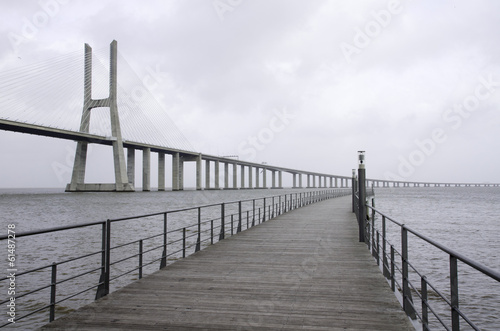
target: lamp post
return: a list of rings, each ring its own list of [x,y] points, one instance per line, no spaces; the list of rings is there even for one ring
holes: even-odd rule
[[[353,213],[356,212],[356,195],[355,197],[357,184],[356,179],[356,169],[352,169],[352,207],[352,211]]]
[[[358,197],[359,195],[358,206],[359,210],[358,211],[359,241],[360,242],[365,242],[366,240],[365,236],[366,218],[366,205],[365,207],[366,199],[366,184],[365,161],[365,151],[358,151],[358,158],[359,162],[358,167]]]

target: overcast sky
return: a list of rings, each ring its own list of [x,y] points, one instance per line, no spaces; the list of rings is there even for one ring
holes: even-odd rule
[[[366,150],[367,177],[371,178],[447,182],[500,182],[500,157],[498,153],[500,106],[500,2],[492,0],[385,1],[267,0],[201,0],[115,1],[69,0],[12,1],[0,0],[0,72],[71,53],[83,54],[84,43],[107,52],[112,39],[117,40],[120,53],[146,85],[176,126],[196,151],[214,155],[238,155],[240,159],[286,167],[349,176],[357,164],[357,150]],[[63,187],[70,179],[70,169],[76,142],[0,131],[0,187]],[[113,181],[109,149],[97,147],[89,166],[87,181]],[[140,166],[140,153],[136,164]]]

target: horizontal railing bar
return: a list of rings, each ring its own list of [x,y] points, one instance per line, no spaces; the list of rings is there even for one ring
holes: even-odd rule
[[[91,273],[102,270],[102,266],[101,266],[97,268],[96,268],[81,274],[73,276],[69,278],[66,278],[60,281],[58,281],[54,284],[58,285],[71,280],[78,278]]]
[[[439,249],[454,257],[473,268],[494,279],[497,281],[500,281],[500,273],[480,263],[476,262],[465,256],[449,248],[426,236],[392,219],[378,210],[371,206],[367,204],[366,206],[381,215],[384,216],[391,221],[401,227],[403,227],[409,232]]]
[[[105,223],[105,221],[98,221],[96,222],[84,223],[66,226],[44,229],[22,232],[16,233],[16,239],[21,237],[35,235],[43,234],[51,232],[55,232],[74,229],[86,227],[90,226],[101,225]],[[8,239],[8,235],[2,235],[1,237],[0,235],[0,240],[3,240]]]

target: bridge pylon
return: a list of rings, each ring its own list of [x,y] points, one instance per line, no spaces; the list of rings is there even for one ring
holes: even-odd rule
[[[91,110],[98,107],[106,107],[110,109],[111,129],[111,142],[113,150],[115,178],[115,183],[107,184],[89,184],[85,183],[85,175],[87,156],[88,141],[78,141],[77,145],[71,182],[66,187],[66,192],[112,192],[116,191],[121,192],[130,192],[135,190],[133,184],[129,183],[126,165],[117,104],[117,43],[114,39],[110,46],[110,65],[109,94],[108,98],[102,99],[92,99],[92,48],[85,43],[84,88],[84,102],[80,128],[81,132],[89,133]]]

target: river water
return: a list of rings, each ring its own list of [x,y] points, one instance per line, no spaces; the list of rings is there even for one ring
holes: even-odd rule
[[[375,200],[377,208],[406,225],[495,270],[500,270],[500,221],[500,188],[383,188],[375,190]],[[65,193],[58,189],[0,189],[0,227],[6,231],[8,224],[14,224],[17,233],[55,227],[165,211],[216,203],[302,192],[306,190],[254,190],[206,191],[111,193]],[[64,232],[19,238],[16,244],[16,266],[19,272],[71,258],[75,256],[97,252],[101,244],[101,226],[95,226]],[[483,330],[500,330],[500,284],[491,281],[469,268],[459,264],[461,307]],[[449,294],[448,256],[410,237],[410,259],[440,291]],[[134,220],[113,224],[113,245],[117,245],[157,234],[163,229],[162,217],[153,217],[138,221]],[[100,268],[100,255],[94,255],[86,259],[75,261],[58,267],[58,279],[69,278],[91,268]],[[20,293],[50,284],[50,268],[31,275],[21,276],[16,279],[16,290]],[[84,285],[89,287],[98,282],[100,271],[57,286],[58,297],[73,293]],[[37,309],[50,302],[50,290],[46,289],[26,299],[18,299],[17,313],[23,315],[27,309]],[[60,303],[56,310],[56,318],[94,300],[95,292],[94,288],[81,296]],[[25,330],[35,329],[49,321],[46,311],[27,318],[7,327]],[[196,223],[197,210],[169,218],[169,230]],[[112,291],[138,278],[137,271],[112,282]],[[220,206],[203,210],[203,220],[216,219],[220,213]],[[388,236],[395,246],[399,245],[399,230],[395,227],[388,226]],[[129,256],[137,253],[137,245],[125,247],[117,256]],[[144,243],[144,250],[161,245],[161,238],[155,238]],[[159,263],[154,262],[143,270],[145,275],[158,269]],[[125,261],[123,266],[116,266],[115,275],[131,269]],[[8,299],[6,283],[2,281],[2,301]],[[226,215],[236,212],[237,205],[227,205]],[[151,259],[157,259],[162,251],[151,252]],[[181,257],[179,253],[168,258],[170,263]],[[0,324],[7,322],[8,316],[4,313]],[[137,258],[133,258],[130,263],[137,266]],[[437,305],[437,309],[446,313],[446,309]],[[169,238],[169,243],[176,240],[173,234]],[[247,203],[242,210],[251,209]],[[187,238],[188,244],[194,240]],[[8,268],[5,261],[4,271]],[[419,282],[413,274],[414,281]]]

